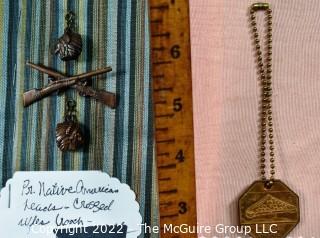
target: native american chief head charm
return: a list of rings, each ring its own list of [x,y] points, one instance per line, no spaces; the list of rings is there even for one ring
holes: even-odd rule
[[[85,142],[84,136],[83,136],[80,125],[77,121],[75,113],[76,113],[75,109],[76,105],[75,101],[71,100],[67,102],[67,113],[64,122],[58,124],[56,128],[56,141],[58,148],[62,151],[74,151],[82,147]]]
[[[67,27],[65,28],[63,36],[61,36],[56,44],[54,52],[55,54],[59,55],[60,59],[64,61],[74,60],[78,58],[82,51],[82,40],[81,35],[73,31],[72,28],[74,21],[75,14],[73,12],[69,12],[66,16],[65,18],[67,23]]]
[[[57,125],[56,130],[56,140],[58,148],[62,151],[74,151],[80,148],[84,143],[84,139],[81,131],[80,126],[78,123],[70,122],[62,122]]]

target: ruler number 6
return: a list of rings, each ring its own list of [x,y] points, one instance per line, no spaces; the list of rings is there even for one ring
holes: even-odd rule
[[[182,202],[179,203],[179,209],[180,207],[179,212],[180,214],[184,214],[188,211],[187,207],[187,203],[182,201]]]
[[[181,54],[180,50],[180,46],[178,45],[173,45],[170,51],[172,58],[176,59],[180,58]]]
[[[180,98],[175,98],[173,102],[173,109],[176,113],[177,112],[181,111],[183,107],[182,103],[182,99]]]

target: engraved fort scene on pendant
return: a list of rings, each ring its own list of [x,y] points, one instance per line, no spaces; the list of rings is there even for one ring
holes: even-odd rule
[[[271,188],[267,188],[264,181],[256,181],[244,192],[239,201],[239,206],[240,224],[242,225],[251,227],[251,231],[250,235],[255,238],[281,238],[286,237],[291,230],[299,223],[300,216],[299,211],[299,198],[289,187],[279,180],[275,180]]]

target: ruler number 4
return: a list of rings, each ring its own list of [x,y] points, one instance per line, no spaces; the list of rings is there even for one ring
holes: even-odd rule
[[[180,162],[184,162],[185,158],[184,155],[183,150],[179,150],[179,151],[176,156],[176,160]]]

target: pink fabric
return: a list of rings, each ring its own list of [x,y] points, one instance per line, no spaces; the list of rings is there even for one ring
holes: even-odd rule
[[[237,201],[242,192],[258,177],[258,111],[259,90],[248,18],[248,8],[253,1],[243,0],[190,0],[191,14],[193,85],[197,184],[198,224],[216,226],[217,224],[236,225],[238,220],[237,209]],[[319,210],[320,194],[320,122],[320,0],[271,0],[274,15],[273,85],[274,91],[273,97],[276,151],[276,176],[287,184],[300,196],[301,210],[301,222],[289,236],[306,238],[320,237],[320,214]]]

